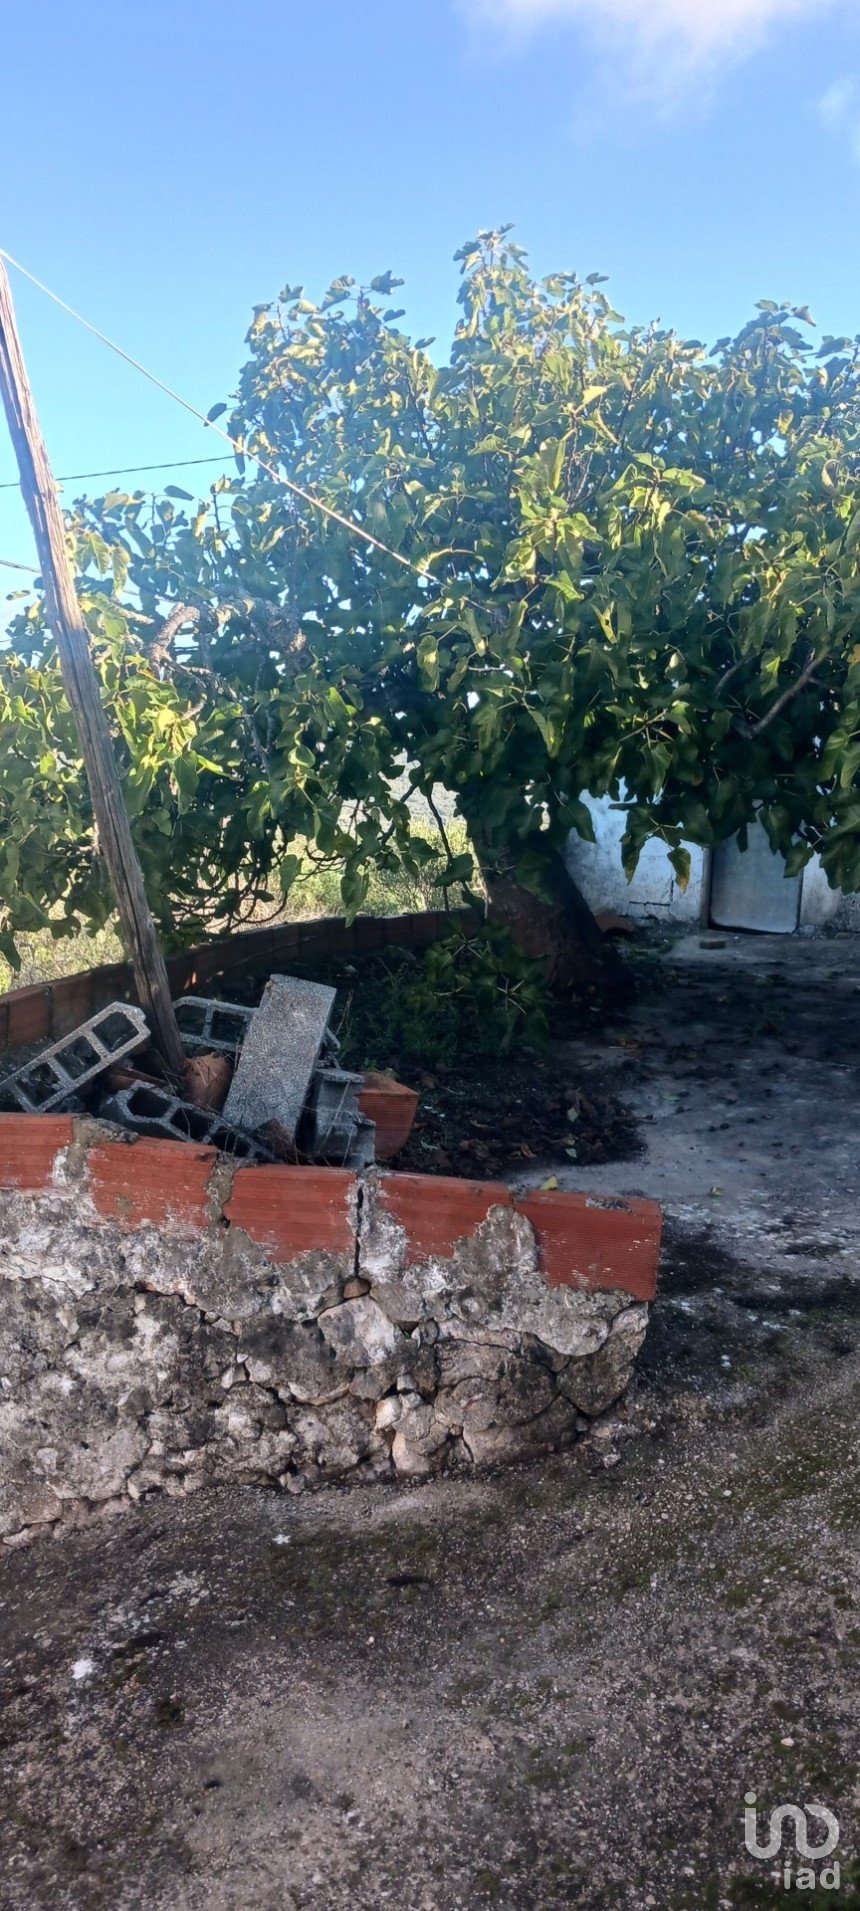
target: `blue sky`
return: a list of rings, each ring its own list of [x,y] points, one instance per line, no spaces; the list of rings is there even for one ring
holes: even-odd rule
[[[34,0],[5,19],[0,93],[0,243],[204,409],[232,390],[252,305],[299,281],[315,294],[343,270],[365,279],[390,267],[408,281],[401,298],[416,333],[450,333],[457,283],[452,252],[480,227],[512,220],[537,270],[607,271],[615,305],[638,322],[655,316],[707,341],[741,324],[758,296],[806,302],[825,329],[860,332],[860,0],[319,0],[142,0],[127,9],[98,0]],[[218,451],[197,426],[12,274],[35,395],[57,475]],[[0,490],[0,557],[32,562],[31,534],[14,491]],[[0,483],[15,476],[11,451],[0,431]],[[16,580],[0,570],[0,595]]]

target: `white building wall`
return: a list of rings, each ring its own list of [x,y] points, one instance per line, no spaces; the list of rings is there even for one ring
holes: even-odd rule
[[[584,798],[594,823],[596,842],[591,845],[575,834],[569,838],[566,860],[571,873],[592,909],[607,908],[638,918],[667,919],[692,926],[702,920],[706,883],[706,853],[691,845],[691,877],[685,892],[681,889],[663,843],[652,841],[644,847],[633,879],[629,883],[622,868],[620,846],[625,824],[625,811],[613,808],[609,798]]]
[[[569,869],[592,909],[609,908],[637,919],[666,920],[691,927],[710,920],[710,854],[690,844],[691,876],[686,892],[681,890],[663,844],[653,840],[644,848],[633,880],[628,883],[621,864],[620,845],[625,823],[624,811],[613,807],[610,798],[585,798],[594,823],[596,842],[591,845],[572,833],[565,856]],[[739,881],[736,927],[796,927],[802,933],[828,927],[860,933],[860,895],[846,896],[832,889],[816,856],[801,874],[799,911],[774,909],[775,888],[769,846],[762,830],[765,855],[760,844],[749,865],[737,857]],[[761,910],[756,912],[749,874],[755,864],[761,869]],[[721,883],[721,915],[727,927],[732,910],[727,904],[728,880]],[[723,874],[729,876],[732,857],[729,851]],[[778,891],[790,886],[780,877]]]
[[[847,897],[839,890],[831,889],[818,857],[814,857],[803,872],[800,908],[800,929],[828,926],[860,928],[860,916],[857,897]],[[849,920],[853,914],[856,920]]]

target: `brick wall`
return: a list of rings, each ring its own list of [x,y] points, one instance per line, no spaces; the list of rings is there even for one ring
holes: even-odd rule
[[[433,911],[389,917],[359,917],[348,926],[342,917],[285,923],[219,938],[167,958],[172,994],[205,993],[243,973],[288,970],[290,964],[322,957],[373,953],[390,946],[423,948],[473,919],[468,911]],[[0,1050],[22,1048],[64,1036],[113,1000],[137,1001],[130,964],[112,964],[44,984],[31,985],[0,996]]]

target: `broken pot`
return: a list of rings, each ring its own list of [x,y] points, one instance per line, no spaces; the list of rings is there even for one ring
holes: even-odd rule
[[[376,1127],[376,1155],[378,1160],[389,1160],[405,1147],[409,1139],[417,1111],[419,1099],[417,1092],[387,1075],[377,1072],[366,1072],[363,1077],[364,1085],[359,1097],[360,1112],[373,1121]]]

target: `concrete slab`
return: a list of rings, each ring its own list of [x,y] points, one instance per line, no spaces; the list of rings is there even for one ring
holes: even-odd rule
[[[710,904],[710,920],[715,926],[771,934],[792,934],[798,925],[801,896],[801,877],[786,878],[784,859],[773,852],[764,828],[759,824],[749,827],[747,849],[741,852],[736,838],[720,844],[713,850]]]
[[[295,1147],[298,1126],[324,1040],[336,993],[330,986],[286,976],[272,976],[248,1030],[224,1110],[225,1121],[252,1132],[265,1132],[276,1151],[288,1156]]]

